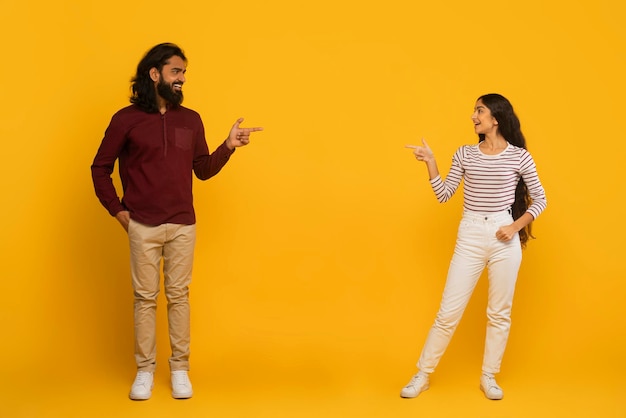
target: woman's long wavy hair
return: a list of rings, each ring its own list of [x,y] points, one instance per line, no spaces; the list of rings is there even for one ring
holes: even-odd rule
[[[512,145],[522,148],[527,149],[525,137],[522,132],[519,119],[515,113],[512,105],[506,98],[498,94],[487,94],[478,98],[490,110],[492,115],[498,121],[498,132]],[[512,215],[515,220],[522,216],[525,213],[532,202],[526,184],[521,177],[515,190],[515,200],[512,206]],[[529,239],[534,238],[532,234],[532,222],[519,231],[520,241],[523,249],[525,247]],[[484,141],[485,135],[479,133],[479,142]]]
[[[157,103],[157,95],[154,83],[150,76],[150,70],[155,67],[160,73],[171,57],[176,56],[180,57],[187,64],[187,60],[181,48],[174,44],[170,43],[163,43],[155,46],[147,52],[138,65],[136,74],[131,80],[131,89],[132,93],[129,101],[149,113],[155,113],[160,112]]]

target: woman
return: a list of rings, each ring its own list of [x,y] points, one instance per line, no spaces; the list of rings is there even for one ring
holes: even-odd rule
[[[531,223],[545,209],[547,201],[533,159],[526,149],[525,139],[520,128],[520,123],[509,100],[498,94],[486,94],[477,100],[472,118],[479,140],[478,144],[462,146],[454,153],[451,170],[445,180],[441,179],[432,150],[423,139],[423,146],[406,146],[413,149],[416,159],[426,164],[431,185],[439,202],[445,202],[450,199],[464,178],[464,209],[440,307],[417,364],[418,372],[401,391],[402,398],[413,398],[429,388],[429,374],[434,371],[460,320],[482,271],[487,267],[489,283],[487,315],[488,321],[480,387],[488,399],[497,400],[503,398],[503,391],[496,383],[495,374],[499,372],[510,328],[512,299],[521,259],[521,251],[531,236]]]

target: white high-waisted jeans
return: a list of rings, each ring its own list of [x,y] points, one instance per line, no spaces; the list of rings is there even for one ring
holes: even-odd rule
[[[454,254],[451,261],[439,311],[429,333],[417,365],[420,371],[427,373],[433,372],[446,349],[468,303],[483,269],[487,267],[489,280],[486,341],[482,369],[486,373],[495,373],[499,372],[510,329],[512,303],[518,271],[521,263],[521,248],[518,233],[509,242],[502,242],[496,239],[495,234],[500,226],[511,224],[514,220],[508,211],[490,214],[482,214],[465,211],[460,223]]]

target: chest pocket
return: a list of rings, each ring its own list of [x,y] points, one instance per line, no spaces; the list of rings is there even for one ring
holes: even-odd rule
[[[175,128],[175,139],[174,137],[176,147],[177,147],[185,151],[189,151],[192,147],[193,137],[193,130],[186,128]]]

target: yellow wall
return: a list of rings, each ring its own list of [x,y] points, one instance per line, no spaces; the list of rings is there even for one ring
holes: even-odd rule
[[[118,375],[124,386],[132,379],[132,301],[125,234],[94,196],[89,167],[112,113],[127,103],[129,80],[141,55],[152,45],[166,41],[180,43],[189,57],[185,104],[202,113],[210,148],[218,146],[237,117],[246,117],[245,126],[264,126],[248,147],[238,150],[220,176],[194,186],[199,232],[192,294],[192,368],[198,376],[208,369],[215,380],[231,386],[252,374],[268,399],[307,376],[304,387],[329,386],[340,396],[346,388],[391,388],[395,395],[408,379],[438,305],[461,209],[461,194],[445,205],[437,204],[422,167],[403,146],[426,137],[438,157],[441,170],[447,173],[451,155],[460,144],[476,142],[469,117],[478,95],[498,91],[514,103],[548,195],[549,207],[535,224],[536,239],[525,253],[514,309],[514,325],[502,372],[511,381],[539,374],[576,388],[582,371],[623,390],[625,339],[623,230],[625,155],[624,135],[626,52],[625,7],[620,0],[436,2],[397,0],[370,2],[320,0],[308,3],[268,0],[166,2],[162,1],[1,1],[3,50],[0,110],[2,217],[0,304],[3,337],[0,350],[5,376],[42,376],[58,391],[87,369],[91,380]],[[437,373],[441,379],[480,372],[486,285],[482,282]],[[164,311],[159,312],[159,362],[165,371],[168,351]],[[615,400],[611,410],[621,417],[626,408]],[[12,404],[18,412],[28,402]]]

